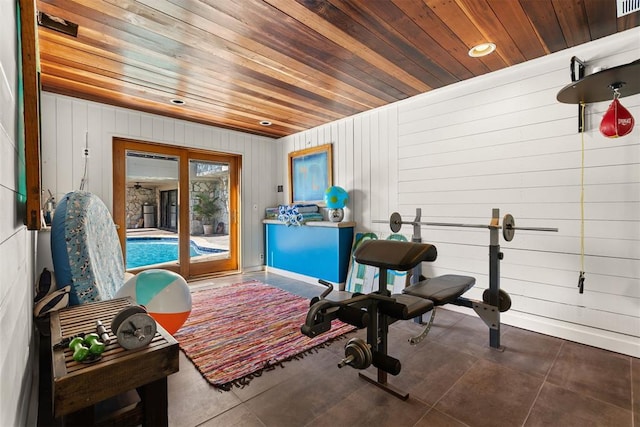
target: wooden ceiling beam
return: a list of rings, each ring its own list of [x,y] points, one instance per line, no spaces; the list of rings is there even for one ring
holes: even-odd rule
[[[320,123],[329,120],[336,120],[339,116],[330,110],[316,107],[307,103],[304,97],[287,103],[278,98],[279,94],[275,93],[270,97],[246,87],[239,87],[235,85],[219,84],[217,80],[191,73],[189,83],[182,86],[178,92],[173,89],[178,81],[185,76],[171,71],[152,67],[140,68],[131,65],[127,66],[126,75],[123,71],[124,65],[115,59],[92,56],[88,53],[76,50],[72,47],[64,44],[64,39],[55,44],[55,49],[49,45],[55,43],[50,34],[46,34],[39,40],[44,50],[43,57],[48,62],[55,62],[72,69],[76,69],[128,83],[152,88],[165,93],[165,99],[168,103],[172,98],[209,100],[223,104],[232,109],[234,104],[250,108],[270,111],[271,115],[265,118],[275,118],[295,116],[299,118],[305,118],[307,123],[314,120]]]
[[[582,0],[552,0],[553,8],[562,29],[564,37],[567,43],[567,47],[573,47],[587,42],[591,40],[591,36],[585,8]],[[614,2],[612,1],[612,7]]]
[[[219,114],[212,114],[212,108],[192,109],[183,109],[177,106],[169,108],[164,104],[154,100],[148,91],[143,91],[138,88],[123,88],[119,86],[115,89],[107,87],[96,87],[89,83],[84,82],[76,76],[69,79],[52,75],[47,75],[42,82],[44,89],[52,92],[116,106],[204,124],[266,136],[275,137],[282,137],[305,129],[286,126],[276,122],[270,127],[261,127],[255,119],[248,120],[224,110]]]
[[[59,68],[55,66],[43,65],[43,70],[47,76],[42,78],[42,85],[45,90],[61,87],[65,87],[65,93],[72,93],[74,88],[61,82],[77,82],[83,90],[75,93],[80,93],[90,97],[86,99],[96,99],[108,90],[114,94],[121,93],[121,98],[136,97],[147,100],[156,110],[160,110],[165,106],[176,112],[209,114],[216,123],[220,123],[220,118],[233,119],[240,122],[258,125],[260,121],[265,119],[261,109],[253,107],[236,107],[230,110],[225,103],[201,98],[189,98],[185,106],[177,106],[170,104],[167,100],[166,93],[153,87],[149,87],[124,81],[120,79],[104,76],[96,80],[95,74],[76,68],[70,73],[68,68]],[[292,116],[281,118],[267,118],[272,122],[291,129],[303,130],[312,123],[319,123],[321,120],[309,118],[305,120],[299,116]],[[110,95],[109,99],[117,99],[116,95]]]
[[[310,29],[339,45],[347,47],[354,54],[365,60],[374,67],[394,76],[419,92],[425,92],[433,89],[404,70],[388,59],[374,51],[373,49],[360,41],[355,39],[331,23],[321,19],[317,19],[318,15],[301,4],[287,0],[263,0],[267,3],[300,22],[305,25]]]
[[[297,59],[283,55],[260,44],[258,40],[244,40],[245,45],[240,45],[233,41],[234,36],[222,27],[216,27],[216,34],[164,18],[158,13],[146,12],[139,6],[125,2],[119,2],[123,9],[103,1],[88,1],[81,4],[70,0],[66,0],[64,7],[97,22],[106,22],[107,26],[119,31],[122,38],[137,43],[146,42],[150,49],[165,52],[167,56],[180,55],[185,47],[200,53],[200,66],[209,66],[215,69],[218,62],[228,63],[258,72],[273,79],[331,98],[338,97],[358,103],[360,110],[382,105],[392,100],[373,96],[366,91],[344,83],[316,69],[300,63]],[[231,41],[221,38],[226,34]]]

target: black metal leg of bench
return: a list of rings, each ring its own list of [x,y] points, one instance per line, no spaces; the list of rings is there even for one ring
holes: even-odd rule
[[[388,346],[388,341],[389,319],[386,315],[379,312],[378,303],[374,301],[369,310],[369,324],[367,328],[367,343],[380,354],[387,356]],[[358,373],[361,378],[373,384],[396,397],[404,400],[408,400],[409,394],[399,390],[387,382],[388,373],[382,369],[377,368],[377,379],[372,378],[362,372]],[[387,279],[387,269],[380,267],[378,279],[379,284],[378,291],[381,295],[388,295],[388,291],[386,287]]]
[[[360,372],[359,377],[373,384],[396,397],[406,401],[409,397],[409,393],[400,390],[390,384],[386,383],[382,383],[378,380],[372,378],[364,373]]]
[[[489,271],[489,304],[495,307],[499,307],[500,275],[500,260],[503,255],[500,251],[500,247],[497,241],[494,241],[494,232],[496,235],[495,240],[499,239],[497,229],[491,229],[491,243],[489,247],[490,262]],[[498,310],[497,313],[498,319],[495,326],[489,329],[490,333],[490,346],[496,349],[500,349],[500,314]]]
[[[372,348],[376,348],[380,354],[387,355],[388,345],[388,328],[389,324],[387,316],[378,312],[377,304],[374,304],[374,314],[370,313],[370,319],[376,319],[370,323],[367,330],[368,337],[368,341]],[[410,394],[400,390],[388,383],[388,373],[382,369],[377,368],[377,378],[375,379],[366,374],[360,372],[359,376],[366,381],[403,400],[407,400]],[[379,276],[382,281],[383,274]],[[375,347],[371,344],[377,342]],[[386,271],[381,268],[381,272]]]

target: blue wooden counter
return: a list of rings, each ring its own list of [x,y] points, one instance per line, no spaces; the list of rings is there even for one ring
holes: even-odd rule
[[[344,283],[346,279],[354,234],[355,222],[310,222],[301,226],[288,226],[277,220],[264,220],[265,228],[265,242],[266,266],[301,274],[313,278],[326,280],[335,283]]]

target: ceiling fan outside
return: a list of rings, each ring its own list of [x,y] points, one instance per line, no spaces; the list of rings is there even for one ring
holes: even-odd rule
[[[137,182],[132,186],[128,188],[131,188],[137,190],[143,189],[146,190],[153,190],[153,188],[144,187],[139,183],[141,182]]]

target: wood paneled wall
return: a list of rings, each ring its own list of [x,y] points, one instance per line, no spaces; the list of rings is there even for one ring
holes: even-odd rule
[[[504,259],[501,266],[502,286],[513,298],[513,308],[502,316],[504,323],[640,357],[640,124],[640,94],[620,99],[636,118],[636,129],[625,138],[607,139],[598,132],[599,121],[610,103],[589,104],[586,114],[585,153],[585,294],[579,294],[577,286],[580,267],[580,205],[582,136],[578,132],[578,106],[557,103],[556,92],[570,82],[569,61],[574,54],[592,66],[612,67],[640,59],[640,29],[635,29],[428,93],[279,140],[279,182],[286,183],[286,158],[289,151],[332,142],[334,146],[334,182],[351,192],[346,218],[358,222],[358,231],[374,231],[384,236],[390,234],[389,226],[371,221],[387,220],[394,210],[413,220],[416,208],[422,208],[423,220],[488,224],[493,207],[514,215],[517,226],[558,227],[559,233],[517,231],[513,242],[501,242]],[[438,261],[425,267],[426,276],[454,273],[476,276],[477,284],[467,295],[477,300],[488,285],[488,254],[489,234],[486,230],[422,227],[423,239],[438,246]],[[412,230],[407,226],[401,231],[410,237]]]
[[[275,139],[236,132],[77,99],[45,92],[42,97],[42,187],[46,195],[48,189],[59,199],[68,192],[79,189],[85,165],[83,150],[86,144],[89,150],[87,169],[88,182],[85,189],[98,195],[111,211],[112,203],[112,140],[114,136],[242,155],[241,246],[241,265],[245,270],[260,269],[263,263],[259,255],[263,252],[262,224],[265,208],[276,203],[276,183],[272,172],[276,161]]]

